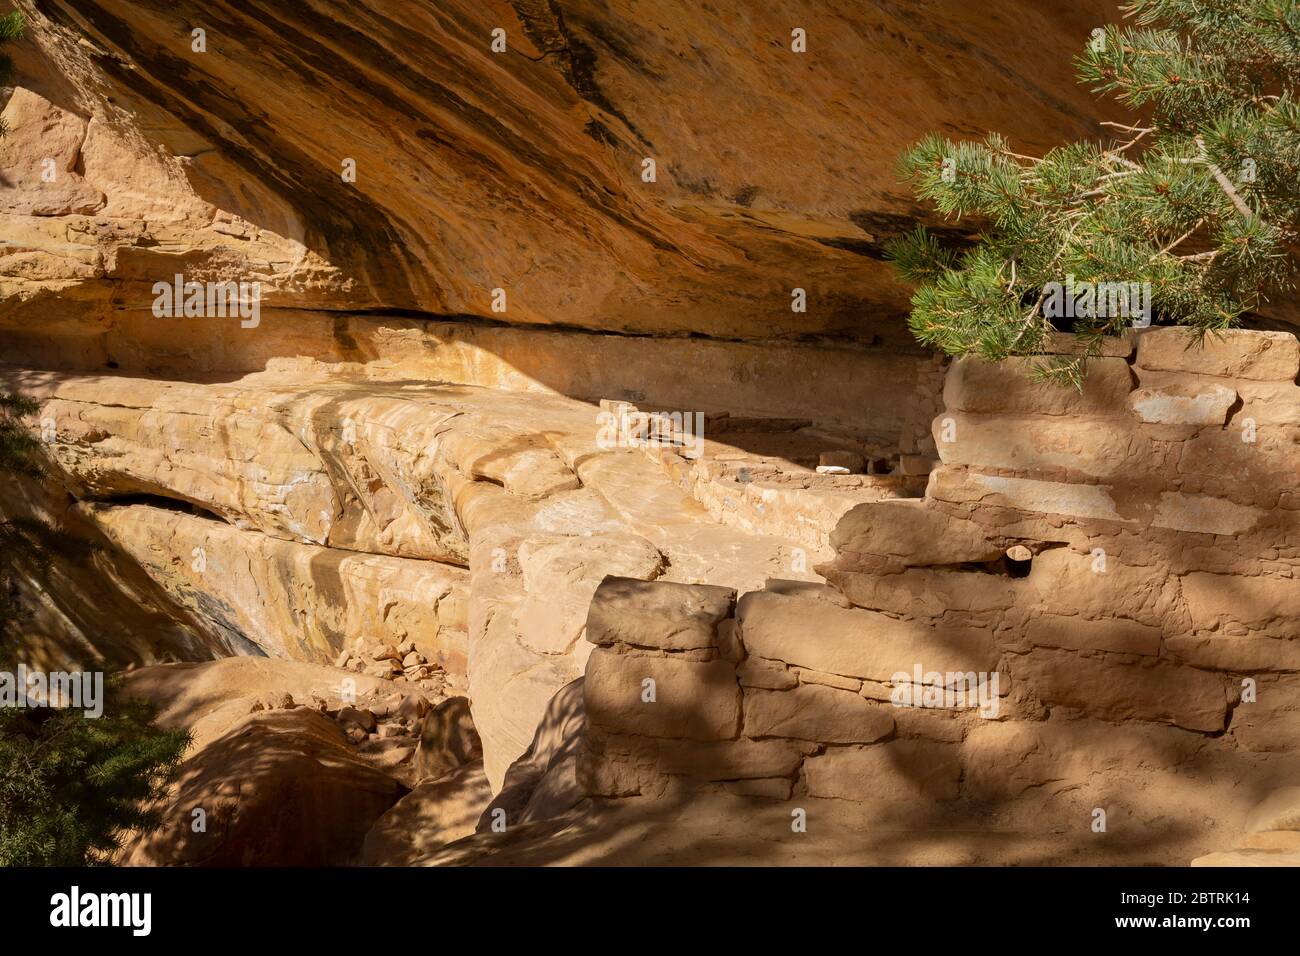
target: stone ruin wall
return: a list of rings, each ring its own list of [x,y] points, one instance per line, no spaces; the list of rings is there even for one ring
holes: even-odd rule
[[[1082,393],[1034,383],[1019,365],[960,359],[948,372],[934,434],[940,460],[923,498],[863,502],[843,517],[831,538],[835,558],[820,567],[828,585],[776,581],[739,597],[724,588],[606,578],[589,609],[585,692],[589,731],[580,777],[588,792],[599,796],[664,795],[717,787],[781,799],[832,798],[903,811],[1008,813],[1028,799],[1056,807],[1065,826],[1085,825],[1097,806],[1117,820],[1145,819],[1171,831],[1181,814],[1215,817],[1236,831],[1268,789],[1300,780],[1300,492],[1299,344],[1289,333],[1235,331],[1196,347],[1182,329],[1157,329],[1117,343],[1092,365]],[[951,695],[938,706],[894,706],[898,674],[998,675],[996,717]]]

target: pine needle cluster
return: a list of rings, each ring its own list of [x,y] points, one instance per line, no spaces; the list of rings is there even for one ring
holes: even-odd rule
[[[1135,0],[1123,8],[1130,25],[1096,29],[1076,61],[1078,77],[1096,93],[1111,95],[1141,116],[1130,124],[1107,123],[1114,136],[1109,142],[1066,144],[1038,157],[1018,154],[1001,135],[991,134],[980,142],[952,142],[935,134],[914,145],[901,158],[901,173],[918,195],[949,218],[973,218],[981,231],[969,248],[949,248],[923,227],[891,244],[889,253],[903,279],[916,285],[908,326],[921,343],[951,355],[977,354],[989,360],[1039,355],[1035,368],[1044,378],[1080,386],[1088,358],[1099,354],[1106,337],[1121,334],[1136,321],[1128,309],[1099,308],[1090,302],[1071,303],[1062,315],[1054,295],[1060,285],[1146,287],[1151,309],[1136,322],[1186,325],[1198,336],[1231,327],[1293,281],[1300,224],[1300,104],[1295,95],[1300,69],[1300,7],[1295,0]],[[1053,331],[1072,331],[1079,336],[1080,352],[1069,357],[1043,354]]]

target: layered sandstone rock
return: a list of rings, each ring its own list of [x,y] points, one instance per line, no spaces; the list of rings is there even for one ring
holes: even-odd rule
[[[467,653],[468,574],[462,569],[430,561],[418,561],[296,544],[245,531],[206,518],[139,505],[95,507],[92,517],[123,554],[130,556],[182,606],[206,623],[228,648],[254,648],[273,657],[320,662],[333,660],[355,637],[366,636],[395,646],[411,639],[429,658],[446,663],[463,675]]]
[[[8,372],[5,382],[43,402],[32,424],[44,440],[46,464],[68,492],[84,501],[65,516],[89,524],[115,554],[143,575],[196,631],[201,649],[171,648],[174,657],[257,652],[324,663],[360,639],[396,646],[409,641],[428,659],[444,666],[473,699],[489,778],[498,789],[510,764],[528,748],[553,694],[582,674],[589,644],[581,640],[591,596],[606,574],[687,581],[714,579],[733,587],[757,588],[770,576],[815,578],[808,565],[820,555],[774,534],[721,527],[662,470],[637,450],[603,446],[593,405],[536,395],[369,379],[308,365],[283,367],[228,383],[201,384],[118,379],[106,387],[94,376]]]

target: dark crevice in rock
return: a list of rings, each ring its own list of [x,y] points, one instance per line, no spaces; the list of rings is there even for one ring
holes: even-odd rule
[[[879,335],[857,338],[820,333],[792,333],[768,339],[715,335],[698,331],[665,332],[604,329],[570,323],[554,322],[539,324],[512,322],[471,313],[448,313],[392,307],[360,308],[316,308],[293,306],[283,310],[305,313],[325,313],[337,316],[334,333],[337,341],[355,344],[346,325],[348,316],[390,318],[435,324],[442,323],[487,329],[511,329],[523,332],[580,334],[596,337],[660,340],[688,339],[703,342],[761,346],[804,345],[824,348],[869,349],[874,353],[889,353],[907,355],[929,355],[934,354],[924,347],[885,343]],[[269,313],[276,309],[264,305],[263,311]]]
[[[88,496],[85,500],[101,506],[122,507],[141,505],[170,512],[184,514],[222,524],[228,524],[220,514],[205,508],[201,505],[184,499],[170,497],[159,494],[143,492],[122,494],[101,496]]]

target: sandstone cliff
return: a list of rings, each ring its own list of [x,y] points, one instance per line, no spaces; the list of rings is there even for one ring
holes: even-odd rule
[[[881,261],[881,243],[921,214],[890,173],[898,148],[931,127],[975,135],[974,116],[1034,146],[1095,131],[1096,114],[1059,51],[1103,13],[1065,4],[1047,13],[1028,3],[991,20],[937,7],[920,17],[896,5],[677,11],[661,5],[513,4],[167,4],[22,3],[31,28],[15,52],[18,86],[4,96],[0,329],[10,386],[38,395],[50,458],[77,504],[33,493],[9,511],[51,516],[95,541],[107,584],[59,558],[65,584],[37,596],[46,646],[123,662],[253,651],[331,660],[346,641],[375,632],[467,634],[493,617],[463,597],[444,620],[435,595],[458,592],[477,537],[505,521],[480,499],[539,501],[613,483],[603,497],[645,496],[644,480],[592,459],[593,413],[548,400],[519,403],[498,391],[418,397],[406,382],[427,381],[792,419],[883,446],[922,444],[937,398],[936,368],[907,339],[899,319],[905,296]],[[679,577],[752,585],[784,569],[753,552],[736,566],[697,531],[669,533],[704,509],[662,498],[618,520],[657,539]],[[154,316],[154,283],[185,280],[260,282],[259,322]],[[588,509],[537,518],[546,534],[576,535],[615,526]],[[659,556],[611,566],[578,555],[588,593],[604,572],[658,573]],[[768,552],[824,546],[829,524],[809,537],[800,518]],[[472,639],[428,637],[430,653],[468,656]],[[524,708],[515,746],[526,745],[539,710]],[[542,682],[543,698],[577,672],[569,664]],[[795,27],[812,37],[814,56],[790,50]],[[111,608],[115,626],[95,627],[89,607]],[[807,292],[807,311],[792,311],[791,289]],[[655,182],[642,180],[644,158],[655,159]],[[546,637],[550,655],[574,642]]]
[[[341,312],[395,310],[593,329],[757,338],[832,333],[855,340],[905,342],[896,321],[903,293],[880,261],[880,244],[920,213],[891,173],[898,150],[927,130],[974,136],[998,128],[1031,148],[1095,132],[1098,104],[1072,80],[1068,51],[1111,11],[1107,3],[1021,3],[983,12],[950,5],[764,3],[714,9],[690,4],[510,2],[280,4],[20,2],[35,27],[16,59],[22,88],[5,107],[14,135],[3,147],[12,178],[5,188],[7,296],[6,327],[24,326],[21,316],[61,310],[76,358],[98,368],[124,349],[158,370],[186,361],[139,340],[151,323],[140,319],[158,273],[258,276],[267,286],[267,307]],[[314,335],[349,358],[366,346],[325,317],[284,335]],[[789,291],[797,285],[811,294],[808,313],[791,313]],[[53,190],[36,173],[49,156],[62,174]],[[805,29],[812,53],[791,52],[791,30]],[[490,311],[492,289],[507,290],[508,312]],[[656,182],[641,180],[645,158],[656,160]],[[195,28],[205,30],[205,52],[192,50]],[[506,51],[491,51],[495,29],[504,31]],[[342,181],[344,160],[355,161],[355,182]],[[57,283],[58,298],[39,295],[44,283]]]

